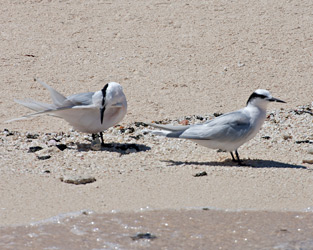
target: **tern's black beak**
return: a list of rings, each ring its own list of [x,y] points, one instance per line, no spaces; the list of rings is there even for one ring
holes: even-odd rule
[[[103,123],[103,119],[105,108],[106,107],[104,107],[100,109],[100,117],[101,125]]]
[[[276,102],[287,103],[285,101],[275,98],[271,97],[273,98],[267,99],[272,102]]]

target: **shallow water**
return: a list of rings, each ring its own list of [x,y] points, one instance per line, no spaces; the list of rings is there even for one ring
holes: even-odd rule
[[[60,215],[46,220],[27,225],[11,227],[0,227],[0,249],[47,249],[51,250],[68,249],[144,249],[148,248],[155,249],[313,249],[313,212],[265,212],[255,211],[229,212],[207,209],[203,210],[194,209],[192,210],[173,210],[147,211],[128,213],[111,213],[99,214],[89,211],[85,211]]]

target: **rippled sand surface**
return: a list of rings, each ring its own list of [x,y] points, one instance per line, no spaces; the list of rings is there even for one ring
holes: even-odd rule
[[[10,227],[0,227],[0,249],[144,249],[148,248],[155,249],[313,249],[313,215],[310,211],[305,213],[295,212],[266,212],[254,211],[230,212],[205,209],[201,210],[174,210],[146,211],[134,213],[112,213],[98,214],[89,211],[85,211],[57,216],[47,220],[24,226]]]

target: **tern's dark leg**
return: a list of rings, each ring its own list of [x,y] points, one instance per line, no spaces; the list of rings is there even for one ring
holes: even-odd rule
[[[240,160],[239,155],[237,149],[235,152],[237,159],[238,164],[240,165],[244,165],[242,161]]]
[[[96,138],[96,134],[92,134],[92,140],[95,140]]]
[[[101,144],[101,146],[105,146],[103,137],[103,133],[101,132],[100,131]]]
[[[235,162],[237,162],[232,152],[230,152],[231,156],[232,156],[232,160]]]

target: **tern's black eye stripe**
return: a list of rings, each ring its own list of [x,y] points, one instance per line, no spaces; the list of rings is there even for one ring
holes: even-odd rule
[[[247,102],[247,104],[252,100],[255,98],[259,98],[264,99],[268,97],[265,95],[260,94],[253,92],[255,93],[252,93]]]
[[[106,84],[102,90],[103,99],[102,100],[102,106],[104,106],[106,95],[106,91],[108,87],[108,84]]]

